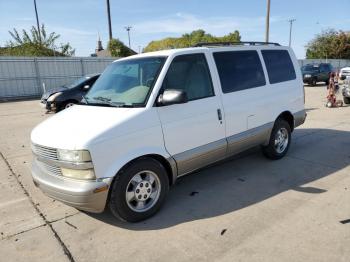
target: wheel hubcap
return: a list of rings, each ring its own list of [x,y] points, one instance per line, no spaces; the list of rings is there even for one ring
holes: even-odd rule
[[[126,191],[126,200],[128,205],[133,211],[138,212],[144,212],[152,208],[157,201],[159,197],[161,188],[160,181],[158,177],[154,172],[150,171],[143,171],[134,175],[128,184]]]
[[[275,148],[278,154],[279,153],[283,153],[287,147],[289,141],[288,132],[286,128],[280,128],[276,134],[275,139]]]

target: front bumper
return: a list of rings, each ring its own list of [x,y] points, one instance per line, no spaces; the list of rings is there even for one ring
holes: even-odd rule
[[[46,110],[51,111],[55,111],[57,110],[57,106],[55,102],[50,102],[45,100],[41,100],[41,103],[40,101],[42,108],[43,106]]]
[[[109,187],[112,181],[112,178],[107,178],[100,181],[80,181],[61,177],[45,173],[38,164],[37,160],[35,159],[32,166],[32,175],[34,184],[50,197],[78,209],[96,213],[100,213],[104,211],[108,196]],[[102,192],[101,189],[105,189]]]
[[[311,83],[313,79],[313,77],[312,76],[308,77],[303,76],[303,82],[306,83]]]

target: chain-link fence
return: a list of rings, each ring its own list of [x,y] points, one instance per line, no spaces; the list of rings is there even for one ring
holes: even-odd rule
[[[106,67],[117,58],[98,58],[59,57],[49,57],[45,58],[25,57],[0,57],[0,100],[4,100],[31,97],[37,97],[41,95],[43,91],[71,83],[82,76],[89,74],[102,72]]]

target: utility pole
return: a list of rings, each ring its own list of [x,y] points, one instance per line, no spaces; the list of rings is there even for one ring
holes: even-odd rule
[[[112,33],[111,17],[110,10],[110,2],[111,1],[107,0],[107,10],[108,18],[109,34],[109,40],[111,40],[113,38]]]
[[[128,37],[129,47],[131,50],[130,36],[130,31],[132,27],[130,26],[126,26],[125,28],[128,34]]]
[[[39,22],[38,13],[37,9],[36,0],[34,0],[34,4],[36,17],[37,26],[39,41],[41,44],[41,37],[40,26]]]
[[[292,37],[292,30],[293,22],[297,21],[295,20],[297,19],[291,19],[287,21],[290,23],[290,27],[289,40],[289,47],[291,47]]]
[[[269,30],[270,24],[269,26],[270,22],[270,0],[267,0],[267,8],[266,21],[266,25],[265,40],[266,43],[269,42]]]

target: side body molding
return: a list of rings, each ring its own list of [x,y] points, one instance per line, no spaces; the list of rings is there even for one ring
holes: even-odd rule
[[[272,122],[263,125],[217,141],[174,155],[173,158],[175,160],[177,168],[177,177],[185,175],[193,171],[221,160],[255,146],[268,143],[271,131],[274,123]]]

